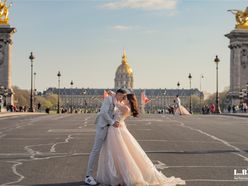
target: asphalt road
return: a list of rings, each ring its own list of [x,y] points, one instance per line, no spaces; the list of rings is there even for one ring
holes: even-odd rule
[[[234,170],[241,174],[242,169],[248,170],[248,118],[244,118],[227,116],[181,116],[158,115],[145,115],[137,119],[132,119],[127,120],[127,125],[130,131],[138,141],[159,170],[160,170],[167,176],[174,176],[186,180],[186,184],[190,186],[242,186],[248,186],[248,175],[234,180]],[[0,185],[35,185],[39,186],[56,185],[60,186],[83,185],[82,180],[85,174],[88,157],[90,151],[93,143],[95,132],[94,120],[96,115],[76,114],[67,114],[63,115],[21,116],[16,116],[5,118],[0,118]]]

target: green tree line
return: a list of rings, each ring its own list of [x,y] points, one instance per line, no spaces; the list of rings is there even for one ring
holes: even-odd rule
[[[46,96],[40,95],[35,95],[34,98],[34,105],[36,109],[39,102],[41,105],[41,109],[44,110],[45,108],[56,109],[58,99],[57,95],[53,94],[49,95],[44,95]],[[21,106],[25,106],[28,108],[29,108],[30,100],[30,91],[23,89],[18,88],[20,87],[15,86],[13,87],[14,95],[14,102],[16,107],[18,108]]]
[[[196,112],[201,112],[201,108],[205,105],[210,106],[210,104],[214,103],[215,105],[216,99],[216,93],[212,93],[212,94],[207,97],[207,98],[200,100],[200,97],[198,96],[192,96],[192,103],[193,111]],[[228,89],[227,87],[224,91],[220,92],[219,93],[219,101],[220,107],[222,111],[227,108],[230,103],[230,99],[228,97]],[[187,104],[188,107],[189,103],[189,101]]]

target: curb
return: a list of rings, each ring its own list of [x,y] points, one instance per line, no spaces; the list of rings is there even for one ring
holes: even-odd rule
[[[246,114],[220,114],[226,116],[230,116],[239,117],[248,118],[248,114],[244,115]]]
[[[39,112],[36,113],[22,112],[17,113],[19,112],[13,112],[11,113],[7,112],[5,113],[0,113],[0,118],[3,118],[17,116],[24,116],[39,115],[44,115],[47,113],[37,113]]]

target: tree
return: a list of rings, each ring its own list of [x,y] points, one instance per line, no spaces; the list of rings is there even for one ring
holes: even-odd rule
[[[219,95],[219,102],[221,110],[222,110],[228,107],[228,106],[230,102],[229,98],[228,97],[228,93],[229,89],[227,88],[225,88],[224,91],[220,92]],[[209,105],[212,103],[215,103],[216,101],[216,93],[214,93],[210,95],[204,102],[204,104]]]
[[[22,106],[28,106],[29,104],[30,92],[29,94],[28,90],[24,90],[19,88],[16,86],[13,87],[14,95],[14,102],[17,107]]]
[[[53,105],[49,100],[45,100],[42,105],[43,105],[44,108],[52,108]]]
[[[191,97],[192,111],[195,113],[197,113],[201,111],[200,98],[200,97],[196,95],[192,95]],[[190,97],[187,97],[186,102],[185,100],[182,104],[189,110],[190,104]]]
[[[36,95],[34,99],[34,104],[36,109],[39,102],[41,105],[41,109],[43,110],[47,108],[54,109],[56,109],[58,98],[56,94],[52,94],[44,96],[42,95]],[[24,106],[29,107],[30,101],[30,93],[28,90],[20,89],[19,87],[15,86],[13,87],[14,95],[14,102],[18,109],[19,106]]]

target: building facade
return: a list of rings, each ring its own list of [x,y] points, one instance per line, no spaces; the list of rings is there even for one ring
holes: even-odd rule
[[[139,105],[141,105],[141,92],[144,90],[147,97],[151,100],[145,106],[145,111],[149,113],[156,113],[160,110],[168,110],[169,106],[174,104],[174,100],[176,99],[176,95],[179,95],[182,103],[186,108],[189,108],[189,104],[190,96],[194,96],[203,98],[203,93],[197,89],[139,89],[133,89],[133,91],[139,101]],[[105,89],[83,88],[64,88],[60,90],[60,99],[61,107],[66,109],[73,108],[73,110],[82,110],[85,112],[98,112],[100,108],[103,101],[103,95]],[[45,95],[54,94],[58,94],[58,88],[48,88],[43,94]],[[117,89],[113,89],[114,92]],[[192,105],[195,111],[194,105]]]
[[[190,96],[196,96],[203,99],[203,93],[196,89],[134,89],[133,84],[134,81],[133,76],[133,72],[132,68],[128,65],[126,52],[124,49],[122,59],[122,63],[117,68],[114,79],[115,85],[112,91],[116,91],[117,89],[122,88],[128,89],[133,91],[137,98],[140,106],[141,106],[141,92],[145,91],[146,95],[150,101],[143,107],[141,109],[143,112],[143,108],[147,112],[151,113],[155,113],[159,110],[167,110],[170,105],[174,104],[174,100],[176,99],[176,95],[179,95],[182,104],[189,108],[189,104]],[[60,91],[60,99],[61,107],[67,109],[67,110],[71,108],[75,110],[82,110],[85,112],[98,112],[100,108],[103,101],[104,89],[90,88],[63,88],[59,90],[56,88],[49,88],[42,94],[46,95],[53,94],[57,95]]]

